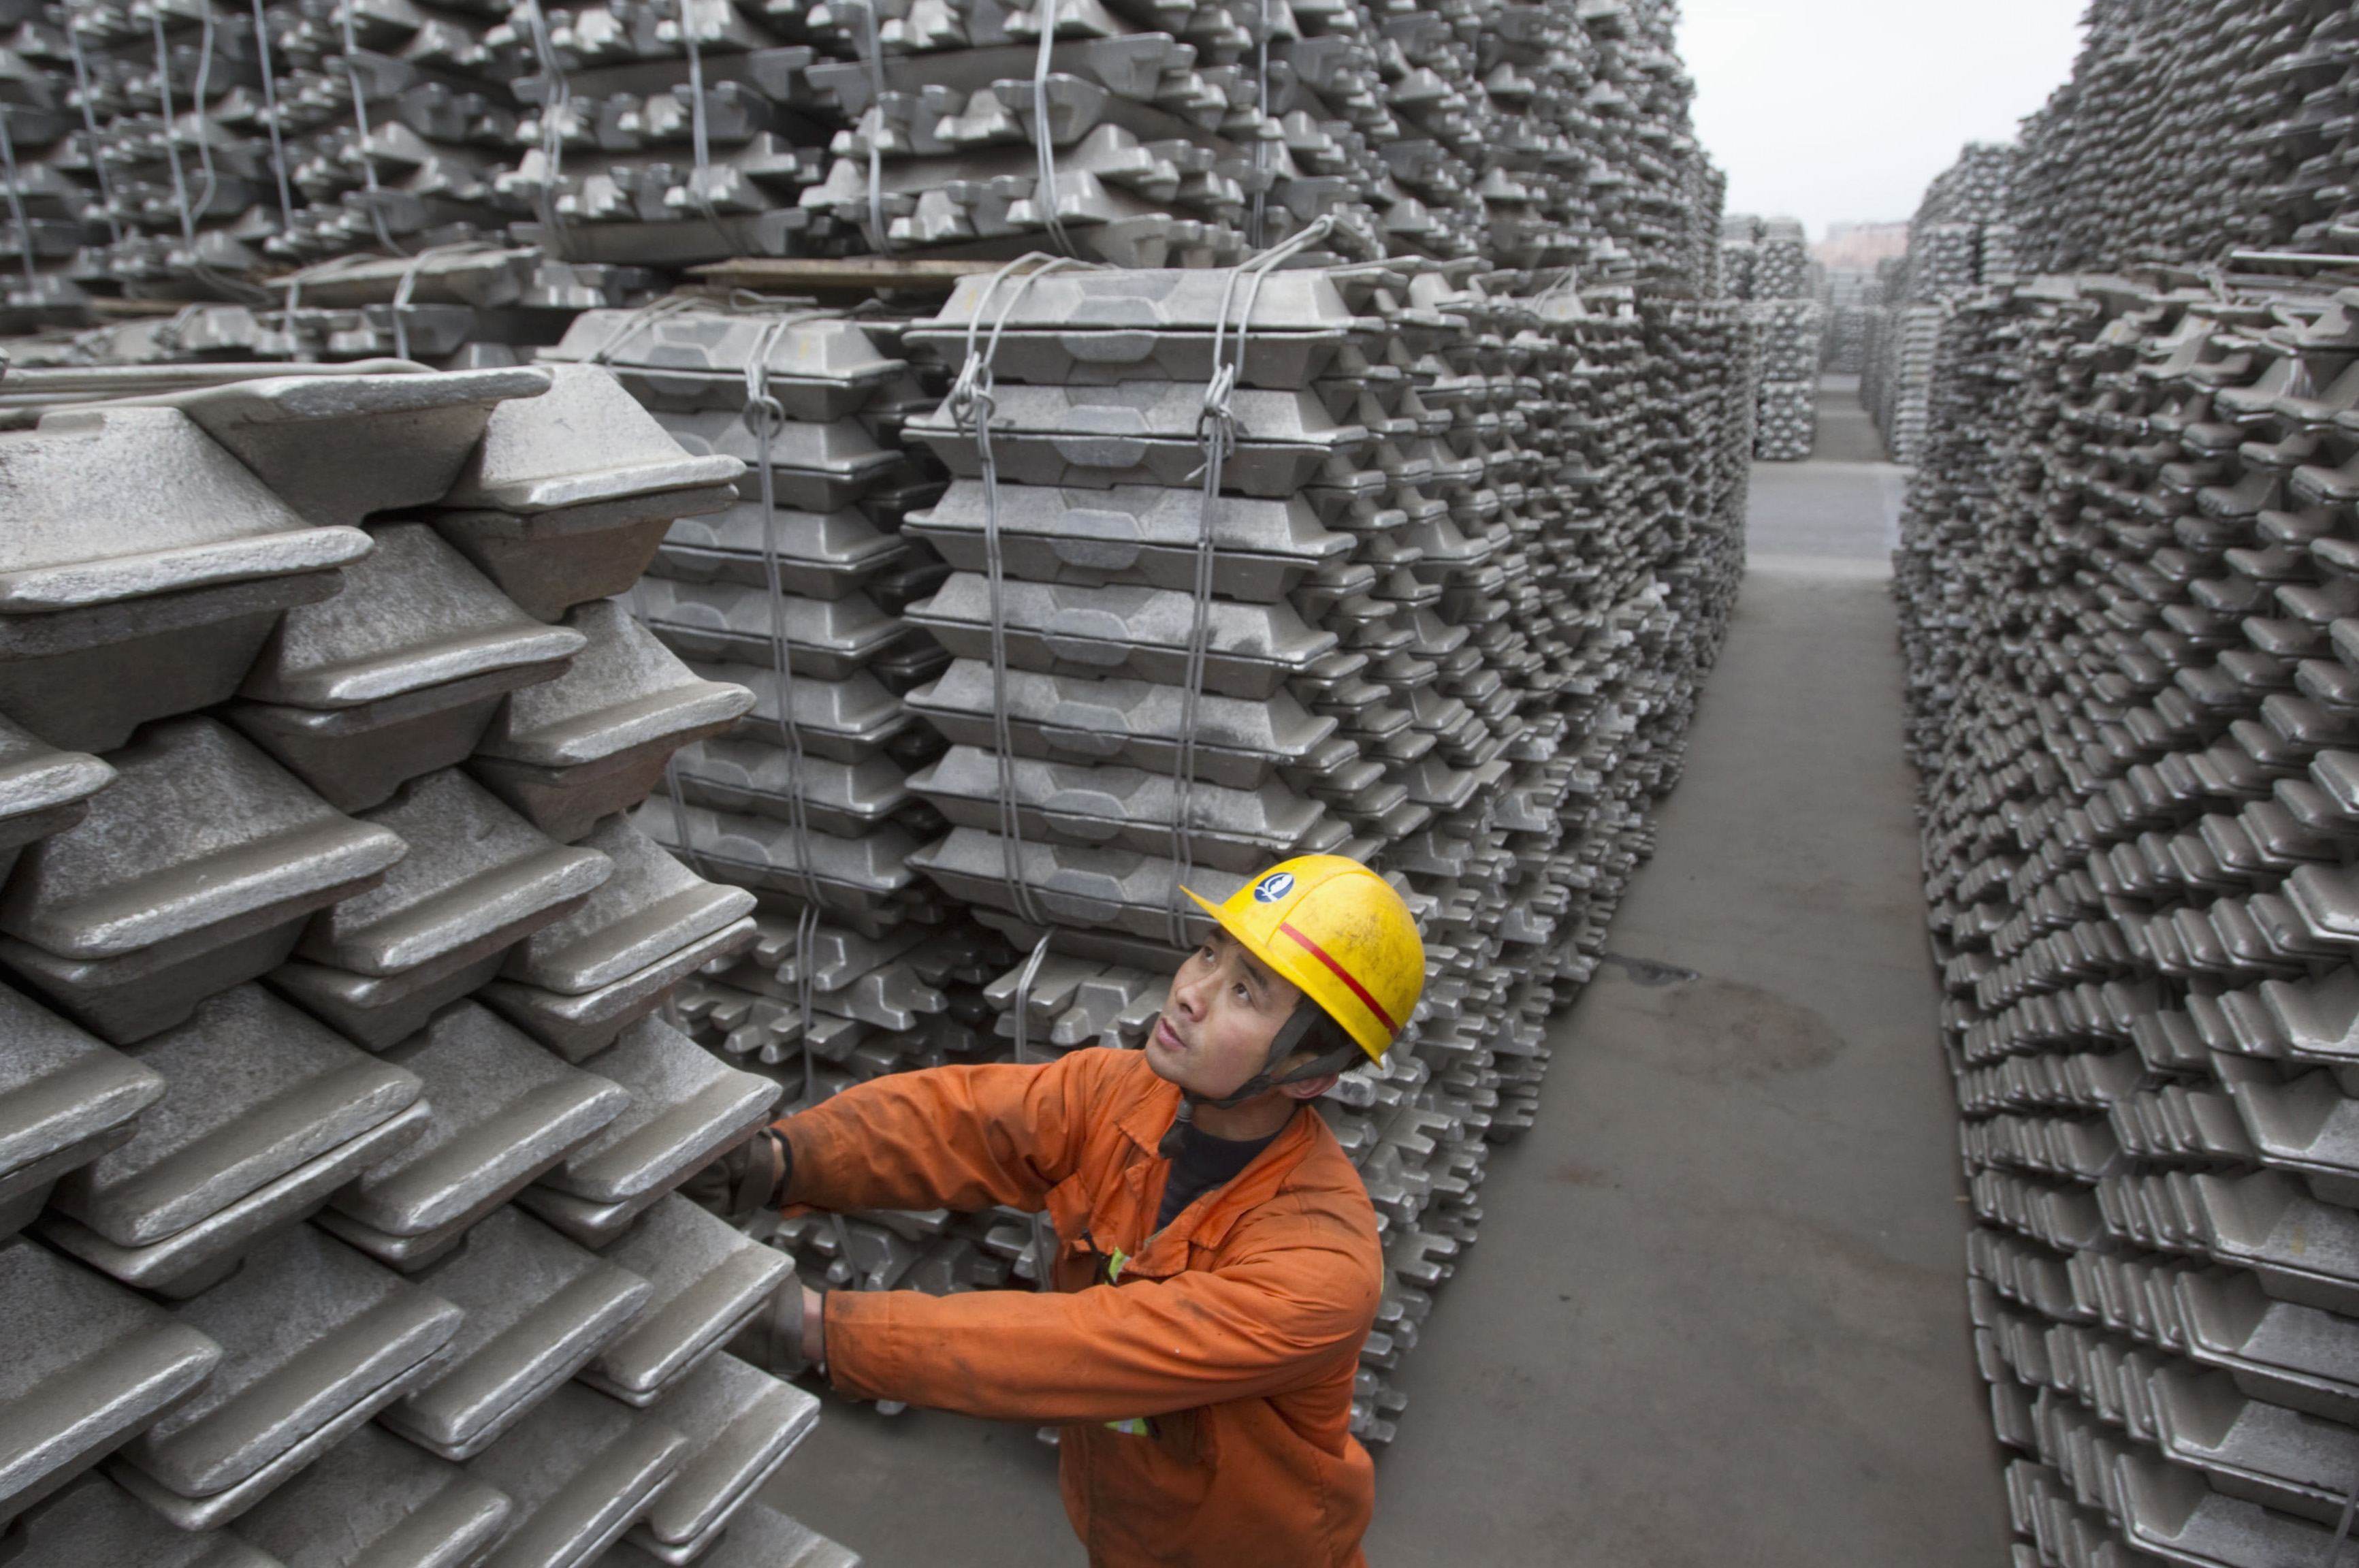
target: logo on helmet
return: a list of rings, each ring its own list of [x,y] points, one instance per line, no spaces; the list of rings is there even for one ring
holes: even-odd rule
[[[1291,873],[1278,872],[1266,877],[1255,887],[1254,896],[1257,902],[1273,903],[1286,897],[1295,888],[1295,877]]]

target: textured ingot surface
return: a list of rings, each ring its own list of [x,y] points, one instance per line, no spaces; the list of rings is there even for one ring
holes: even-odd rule
[[[411,849],[378,887],[332,907],[314,918],[297,951],[316,963],[374,976],[396,975],[429,964],[451,967],[472,963],[573,909],[611,875],[611,865],[594,850],[557,845],[455,768],[418,778],[365,820],[394,832]]]
[[[16,1350],[0,1378],[0,1517],[13,1517],[147,1426],[198,1388],[223,1361],[223,1347],[200,1329],[181,1323],[135,1294],[33,1243],[19,1239],[0,1244],[0,1308]]]
[[[234,1534],[288,1563],[320,1564],[321,1568],[432,1568],[468,1562],[502,1536],[514,1510],[506,1495],[375,1425],[366,1423],[234,1522]]]
[[[628,1107],[541,1179],[544,1186],[593,1202],[623,1202],[699,1167],[764,1124],[780,1091],[768,1079],[731,1069],[659,1018],[647,1018],[627,1027],[614,1044],[583,1063],[584,1070],[621,1085],[631,1096]]]
[[[653,1293],[646,1279],[571,1244],[518,1209],[500,1209],[473,1227],[458,1250],[416,1275],[419,1284],[459,1306],[466,1315],[438,1371],[379,1418],[386,1425],[448,1458],[461,1461],[477,1453],[554,1390],[630,1323]]]
[[[569,1065],[480,1005],[462,1001],[438,1016],[424,1030],[384,1052],[384,1060],[417,1075],[435,1112],[430,1126],[408,1149],[375,1167],[334,1199],[335,1212],[392,1236],[418,1236],[487,1209],[565,1158],[630,1105],[630,1094],[607,1079]]]
[[[669,1426],[576,1383],[569,1383],[533,1410],[522,1422],[465,1465],[469,1476],[510,1497],[516,1509],[509,1530],[484,1562],[486,1568],[569,1568],[590,1561],[634,1523],[670,1481],[687,1456],[688,1442]]]
[[[201,1003],[190,1022],[143,1043],[135,1059],[165,1080],[166,1096],[144,1114],[131,1141],[63,1180],[53,1202],[59,1211],[126,1247],[158,1241],[194,1224],[386,1121],[419,1099],[423,1089],[416,1073],[373,1058],[260,986],[248,985]]]
[[[172,1309],[174,1320],[223,1345],[223,1360],[199,1392],[152,1424],[125,1448],[123,1462],[182,1497],[201,1497],[234,1487],[355,1406],[411,1372],[449,1341],[462,1321],[461,1310],[370,1262],[312,1227],[299,1225],[257,1247],[230,1279]]]
[[[585,1382],[639,1406],[658,1397],[705,1358],[718,1351],[791,1271],[790,1259],[734,1232],[727,1225],[675,1195],[654,1205],[603,1256],[649,1280],[657,1293],[625,1334],[596,1358],[583,1375]]]
[[[162,1098],[168,1084],[158,1073],[111,1049],[12,990],[0,986],[0,1194],[11,1194],[49,1180],[130,1139],[133,1118]]]

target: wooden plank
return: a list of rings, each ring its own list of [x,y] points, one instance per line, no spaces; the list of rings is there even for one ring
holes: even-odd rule
[[[227,301],[199,301],[92,297],[88,302],[92,317],[100,321],[143,319],[170,316],[199,303],[223,303]]]
[[[995,261],[920,257],[863,256],[845,258],[741,257],[691,267],[690,275],[708,287],[753,289],[766,292],[864,291],[893,290],[947,294],[963,277],[990,272],[1005,264]]]

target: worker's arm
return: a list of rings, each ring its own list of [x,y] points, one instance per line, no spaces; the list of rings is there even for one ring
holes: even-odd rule
[[[993,1064],[947,1067],[890,1075],[854,1086],[776,1125],[791,1149],[790,1174],[781,1201],[838,1211],[868,1208],[981,1210],[997,1203],[1037,1211],[1049,1189],[1072,1173],[1079,1159],[1103,1052],[1085,1049],[1044,1065]]]
[[[853,1396],[893,1399],[986,1418],[1056,1421],[1107,1421],[1158,1414],[1285,1391],[1331,1367],[1336,1356],[1354,1354],[1374,1319],[1381,1291],[1381,1263],[1375,1241],[1321,1216],[1306,1225],[1300,1215],[1268,1226],[1268,1245],[1256,1247],[1241,1229],[1230,1238],[1234,1260],[1214,1270],[1061,1293],[989,1291],[935,1297],[914,1291],[831,1293],[826,1299],[825,1348],[834,1386]]]

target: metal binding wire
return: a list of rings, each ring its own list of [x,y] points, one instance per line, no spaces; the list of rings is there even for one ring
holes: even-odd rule
[[[406,320],[417,279],[434,252],[429,248],[410,258],[402,269],[395,289],[390,308],[390,319],[394,333],[396,358],[406,359],[409,357]]]
[[[201,214],[210,209],[218,191],[218,179],[213,160],[210,131],[204,123],[216,28],[212,0],[200,0],[200,34],[198,71],[192,86],[192,114],[199,118],[201,126],[197,146],[201,170],[201,193],[192,203],[197,213]]]
[[[5,175],[5,197],[12,223],[16,227],[25,278],[29,287],[36,278],[34,250],[28,218],[22,199],[8,110],[0,106],[0,171]]]
[[[703,856],[696,844],[692,823],[678,777],[676,753],[666,759],[664,776],[668,798],[671,808],[679,854],[689,866],[701,876],[705,874]],[[644,624],[644,613],[636,585],[633,590],[633,615]]]
[[[709,131],[704,103],[704,81],[701,65],[701,49],[690,7],[690,0],[678,0],[677,9],[690,75],[691,149],[694,170],[700,175],[710,166]]]
[[[390,318],[395,336],[396,358],[409,358],[406,317],[412,308],[410,303],[417,282],[429,264],[434,260],[498,249],[497,245],[480,241],[462,241],[444,245],[429,247],[408,257],[397,279],[390,308]]]
[[[1018,916],[1028,925],[1045,926],[1021,873],[1023,841],[1016,784],[1011,712],[1008,698],[1003,551],[998,510],[998,481],[989,424],[994,411],[992,365],[1007,319],[1033,284],[1058,270],[1094,268],[1093,264],[1032,252],[1005,265],[992,275],[969,320],[965,357],[945,405],[958,429],[969,430],[974,441],[984,490],[984,538],[993,671],[994,728],[1004,877]],[[984,314],[1012,273],[1029,263],[1038,264],[1022,276],[999,310],[987,341],[978,343]]]
[[[867,68],[870,80],[872,105],[877,123],[868,138],[868,176],[865,193],[869,209],[871,243],[880,254],[890,256],[894,252],[884,213],[882,181],[882,140],[885,114],[886,81],[875,11],[876,0],[859,0],[858,8],[863,25],[856,47]]]
[[[648,301],[633,310],[614,335],[590,355],[589,363],[603,365],[611,363],[632,339],[661,319],[686,310],[709,303],[690,296],[668,294]]]
[[[804,793],[806,759],[794,707],[795,688],[786,626],[780,567],[774,474],[771,464],[773,437],[785,422],[784,407],[766,390],[767,362],[779,337],[797,322],[830,314],[823,311],[782,313],[767,324],[758,338],[745,371],[746,400],[743,419],[756,442],[757,479],[762,517],[762,551],[770,623],[770,641],[777,688],[777,728],[789,758],[788,791],[789,819],[806,901],[815,909],[821,901]]]
[[[1059,0],[1039,0],[1039,36],[1031,86],[1034,114],[1033,136],[1037,164],[1035,205],[1053,243],[1064,256],[1079,255],[1065,229],[1060,213],[1055,150],[1049,125],[1048,82],[1050,71]]]
[[[192,87],[191,118],[198,123],[196,146],[201,174],[201,195],[190,198],[178,150],[179,134],[170,91],[168,53],[162,25],[160,5],[150,16],[154,25],[164,132],[183,241],[188,250],[183,262],[190,275],[222,294],[258,303],[268,299],[268,291],[206,264],[197,248],[197,219],[210,209],[220,189],[206,109],[216,34],[216,22],[211,0],[200,0],[199,61]]]
[[[1171,835],[1174,873],[1167,911],[1172,946],[1187,948],[1190,911],[1180,889],[1193,875],[1192,832],[1197,733],[1208,647],[1214,571],[1214,535],[1224,463],[1235,447],[1236,430],[1230,397],[1244,371],[1250,321],[1268,272],[1328,234],[1333,227],[1332,215],[1323,215],[1286,241],[1231,271],[1224,283],[1211,350],[1212,373],[1199,416],[1197,433],[1203,456],[1190,626],[1174,765]],[[1240,282],[1245,285],[1243,311],[1232,341],[1228,321]]]
[[[1020,1064],[1028,1062],[1028,1006],[1031,990],[1050,947],[1052,934],[1044,933],[1034,947],[1019,974],[1013,999],[1013,1043],[1015,1061]]]
[[[2347,1494],[2341,1510],[2337,1526],[2320,1560],[2321,1568],[2337,1568],[2342,1560],[2343,1549],[2351,1537],[2355,1516],[2359,1516],[2359,1481],[2354,1481],[2352,1490]]]
[[[678,755],[676,751],[666,757],[663,777],[673,819],[678,852],[690,869],[701,876],[707,871],[702,855],[696,845],[693,827],[678,775]],[[630,615],[644,627],[649,622],[644,601],[644,584],[647,580],[643,577],[634,583],[629,593]]]
[[[786,418],[782,405],[767,390],[768,362],[779,338],[799,321],[833,317],[834,310],[777,311],[757,338],[745,368],[745,406],[741,419],[756,441],[756,474],[763,520],[762,548],[779,737],[789,757],[788,793],[789,818],[804,901],[799,912],[795,942],[799,1013],[804,1061],[803,1104],[810,1105],[816,1083],[810,1046],[814,1019],[814,970],[821,898],[805,796],[806,755],[794,713],[794,684],[785,619],[771,442]],[[607,365],[638,333],[666,315],[712,302],[669,295],[635,310],[619,331],[591,356],[591,363]],[[703,872],[675,757],[666,760],[665,779],[678,839],[693,867]],[[743,305],[734,298],[720,308],[777,311],[776,304],[754,296]],[[632,611],[644,625],[646,615],[636,585]]]
[[[74,18],[69,14],[63,27],[74,72],[79,103],[91,160],[113,244],[120,245],[125,232],[116,207],[107,164],[101,148],[102,138],[92,102],[92,94],[83,49]],[[266,92],[269,82],[266,49],[265,53]],[[11,191],[16,191],[13,169],[10,173]],[[255,0],[259,19],[261,0]]]
[[[168,47],[163,20],[163,6],[153,6],[150,16],[160,102],[163,134],[173,193],[184,243],[193,248],[195,236],[193,220],[178,142]]]
[[[551,40],[539,0],[525,0],[524,9],[532,49],[546,85],[541,97],[539,128],[544,178],[534,198],[544,245],[551,255],[562,260],[566,254],[563,218],[557,206],[563,162],[563,124],[571,104],[570,82]]]
[[[706,178],[711,166],[708,119],[701,48],[690,9],[690,0],[677,0],[678,16],[690,73],[692,171],[687,187],[690,200],[725,242],[740,251],[752,251],[759,247],[748,243],[744,231],[734,233],[711,197]]]
[[[356,59],[358,49],[353,26],[353,12],[357,0],[340,0],[338,6],[344,71],[355,121],[354,151],[360,162],[367,198],[363,201],[379,242],[397,254],[405,255],[408,253],[394,240],[385,222],[382,204],[374,199],[380,189],[373,155],[366,147],[372,134]]]
[[[1028,1062],[1028,1008],[1032,986],[1049,953],[1053,937],[1053,931],[1042,933],[1019,974],[1014,994],[1012,1013],[1014,1060],[1018,1065]],[[1055,1232],[1045,1212],[1034,1212],[1030,1223],[1036,1264],[1036,1287],[1043,1291],[1053,1288],[1051,1265],[1055,1245]]]
[[[816,904],[807,904],[798,916],[795,952],[802,1063],[802,1087],[801,1108],[809,1108],[814,1102],[816,1085],[815,1055],[813,1049],[816,941],[820,914]]]
[[[266,125],[269,134],[272,167],[276,181],[281,215],[281,234],[287,233],[293,206],[290,183],[287,170],[280,117],[276,92],[276,74],[271,63],[271,39],[263,0],[252,0],[264,100]],[[75,51],[78,77],[80,69],[80,55],[78,46]]]
[[[1254,169],[1256,177],[1256,189],[1251,192],[1246,239],[1249,245],[1257,248],[1266,244],[1266,221],[1268,139],[1256,136],[1254,147]],[[1256,45],[1257,93],[1256,111],[1266,121],[1269,115],[1269,72],[1272,18],[1270,0],[1261,0]]]

